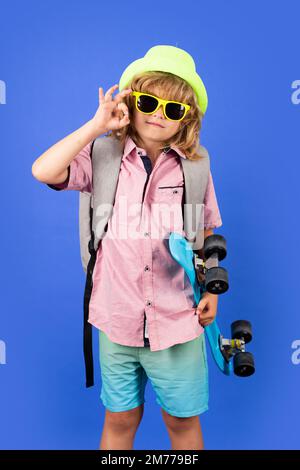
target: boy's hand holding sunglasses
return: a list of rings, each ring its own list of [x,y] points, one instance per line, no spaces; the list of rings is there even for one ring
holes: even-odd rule
[[[109,131],[110,130],[117,130],[129,124],[130,122],[128,109],[126,105],[122,100],[128,95],[132,95],[134,99],[136,110],[144,114],[152,114],[162,105],[165,118],[172,121],[182,121],[191,107],[189,104],[171,100],[165,100],[154,95],[147,93],[133,91],[129,88],[125,89],[112,98],[113,92],[118,88],[117,84],[108,89],[104,96],[102,87],[99,88],[99,106],[92,120],[95,127],[95,134],[98,135]]]

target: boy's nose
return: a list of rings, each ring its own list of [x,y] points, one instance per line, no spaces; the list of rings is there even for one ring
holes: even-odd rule
[[[164,117],[163,106],[164,105],[160,105],[160,106],[153,114],[153,116],[157,116],[155,115],[159,116]]]

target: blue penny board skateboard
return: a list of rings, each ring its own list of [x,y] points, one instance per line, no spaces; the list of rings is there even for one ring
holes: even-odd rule
[[[193,289],[194,297],[197,306],[200,301],[205,288],[200,285],[197,276],[194,264],[194,253],[188,240],[178,233],[172,232],[171,231],[169,239],[169,249],[172,256],[184,269],[189,279]],[[232,362],[226,360],[221,351],[220,346],[220,342],[221,332],[215,319],[212,323],[204,327],[205,335],[208,340],[213,358],[218,367],[225,375],[229,375],[233,373]]]

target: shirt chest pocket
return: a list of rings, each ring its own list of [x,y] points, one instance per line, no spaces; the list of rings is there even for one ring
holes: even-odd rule
[[[158,202],[178,203],[182,201],[183,193],[184,189],[184,185],[176,185],[172,186],[158,186],[156,192],[156,198]]]
[[[152,204],[152,213],[156,223],[155,227],[158,226],[162,231],[164,237],[166,233],[173,231],[181,233],[183,229],[183,221],[182,206],[184,190],[184,184],[178,185],[165,185],[157,186],[155,192],[155,202],[154,207]]]

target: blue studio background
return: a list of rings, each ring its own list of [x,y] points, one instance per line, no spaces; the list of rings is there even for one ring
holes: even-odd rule
[[[153,1],[149,12],[149,4],[135,1],[110,4],[98,1],[17,1],[1,2],[0,55],[1,104],[0,109],[2,194],[1,203],[2,218],[1,241],[2,251],[0,342],[1,348],[0,381],[0,449],[98,449],[105,410],[99,397],[101,382],[97,359],[98,351],[97,332],[94,328],[95,388],[85,389],[82,344],[82,310],[85,276],[81,266],[79,245],[77,192],[56,192],[34,179],[31,173],[32,162],[53,144],[78,128],[93,116],[98,106],[98,87],[106,89],[118,82],[124,68],[154,45],[167,44],[184,48],[194,57],[198,71],[207,88],[209,102],[200,140],[210,153],[212,171],[223,224],[215,233],[221,233],[227,240],[228,256],[221,264],[229,270],[230,290],[219,298],[218,320],[225,334],[230,335],[230,323],[237,319],[249,319],[253,325],[254,338],[248,349],[256,356],[256,374],[246,379],[223,376],[214,365],[209,352],[210,409],[200,417],[206,449],[299,449],[300,328],[299,323],[298,244],[300,81],[298,45],[300,2],[220,1]],[[135,449],[170,449],[170,442],[151,385],[148,381],[144,416],[136,436]]]

